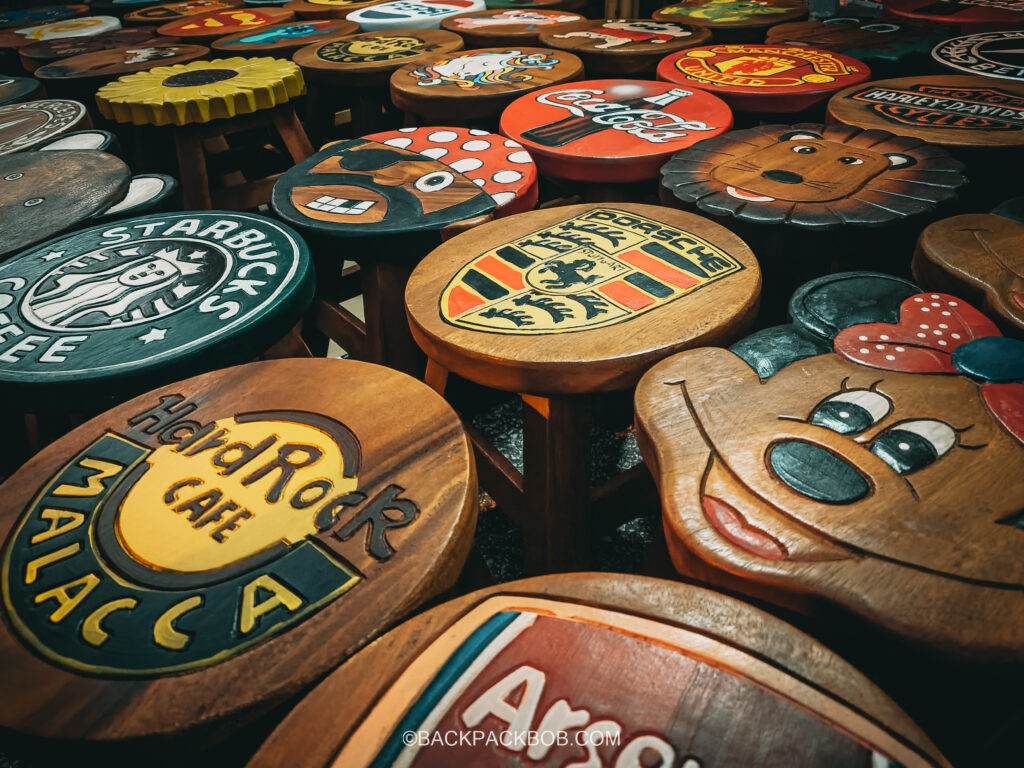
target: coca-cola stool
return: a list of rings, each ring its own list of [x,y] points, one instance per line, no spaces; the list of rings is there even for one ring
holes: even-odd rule
[[[648,366],[675,351],[735,337],[753,322],[759,299],[760,269],[749,248],[731,232],[704,218],[657,206],[619,203],[574,205],[529,212],[491,222],[454,237],[427,255],[413,271],[404,296],[413,336],[428,357],[426,381],[443,393],[450,373],[481,386],[519,395],[523,402],[524,469],[521,473],[481,435],[474,436],[482,485],[523,530],[528,572],[567,570],[586,566],[588,533],[605,526],[591,517],[592,499],[607,497],[610,487],[627,487],[621,477],[610,480],[607,487],[591,488],[589,479],[592,409],[614,409],[615,393],[630,390]]]
[[[462,37],[469,48],[482,48],[496,46],[513,46],[518,45],[539,46],[539,35],[543,30],[562,30],[566,25],[585,20],[581,15],[560,10],[507,8],[490,8],[485,10],[461,14],[442,20],[441,28],[457,33]],[[548,43],[543,43],[547,47],[553,47]]]
[[[653,14],[653,19],[705,27],[712,32],[714,41],[723,43],[740,42],[763,42],[766,29],[776,24],[797,20],[805,16],[809,10],[805,0],[683,0],[656,10]]]
[[[501,118],[501,133],[523,144],[537,163],[541,175],[567,184],[569,188],[591,201],[653,199],[659,168],[676,152],[706,138],[718,135],[732,128],[733,116],[727,105],[716,96],[700,90],[679,88],[670,84],[643,80],[590,80],[546,88],[518,99],[507,108]]]

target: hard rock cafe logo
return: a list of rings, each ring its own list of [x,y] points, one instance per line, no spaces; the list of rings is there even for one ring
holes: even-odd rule
[[[1024,98],[997,88],[968,89],[920,84],[898,89],[879,87],[867,87],[846,97],[869,104],[872,111],[890,122],[912,125],[966,130],[1017,131],[1024,129]]]
[[[611,208],[598,208],[529,234],[476,257],[458,272],[446,287],[440,299],[440,314],[445,321],[467,329],[514,335],[538,335],[591,329],[617,324],[688,295],[713,282],[745,269],[743,265],[723,250],[703,238],[641,215]]]
[[[7,616],[23,640],[51,662],[77,671],[106,676],[147,676],[183,671],[219,662],[290,628],[359,583],[361,576],[331,545],[357,537],[371,557],[384,561],[395,555],[387,531],[413,524],[419,507],[394,485],[375,491],[359,490],[360,448],[355,436],[343,424],[321,415],[293,412],[256,412],[208,421],[194,419],[198,404],[180,395],[166,395],[150,408],[129,418],[122,433],[105,432],[67,463],[40,489],[5,545],[2,588]]]
[[[593,29],[579,30],[560,35],[554,35],[555,38],[563,39],[582,38],[596,41],[592,46],[597,49],[615,48],[637,43],[664,44],[680,38],[691,36],[692,32],[683,26],[669,22],[649,21],[610,20]]]
[[[617,101],[612,101],[602,98],[606,91],[599,89],[571,89],[554,91],[536,96],[536,102],[567,110],[572,117],[522,132],[524,138],[539,145],[551,147],[562,146],[603,130],[619,131],[650,143],[664,143],[687,136],[694,131],[712,131],[717,129],[700,120],[685,120],[679,116],[659,109],[670,105],[681,99],[692,96],[692,92],[674,88],[660,94]]]
[[[791,87],[812,84],[826,84],[856,72],[831,53],[798,47],[786,47],[722,45],[688,51],[676,60],[675,67],[681,72],[698,81],[723,85],[751,87]],[[792,73],[784,77],[780,75]]]
[[[343,63],[366,63],[392,60],[414,56],[434,50],[438,47],[435,43],[428,45],[422,38],[406,35],[384,35],[357,37],[346,40],[338,40],[325,44],[316,50],[317,57],[327,61]]]
[[[409,76],[418,80],[417,86],[453,85],[464,90],[478,90],[481,86],[496,85],[512,85],[533,80],[530,70],[547,71],[559,64],[559,60],[544,52],[523,53],[517,49],[499,52],[479,52],[436,61],[409,72]]]

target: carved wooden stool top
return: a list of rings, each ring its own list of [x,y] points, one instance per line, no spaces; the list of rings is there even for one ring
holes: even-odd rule
[[[343,19],[328,18],[316,20],[294,21],[260,28],[255,31],[238,33],[215,40],[211,45],[214,50],[245,55],[267,55],[286,56],[308,45],[330,41],[358,32],[358,25]]]
[[[353,11],[346,18],[359,24],[363,31],[373,31],[389,29],[437,29],[443,19],[462,13],[485,9],[484,0],[393,0]]]
[[[113,16],[75,16],[77,17],[0,30],[0,48],[17,49],[36,42],[92,36],[109,32],[121,28],[121,22]]]
[[[0,77],[0,106],[27,101],[37,96],[40,88],[40,83],[33,78],[25,77]]]
[[[351,12],[366,7],[386,2],[386,0],[291,0],[282,7],[293,12],[301,19],[340,18],[345,18]]]
[[[462,14],[442,20],[441,27],[463,37],[468,47],[488,47],[496,45],[538,45],[539,34],[546,29],[562,30],[567,24],[585,20],[581,15],[558,10],[494,8]],[[553,47],[548,43],[543,43],[547,47]]]
[[[715,31],[763,34],[765,29],[774,25],[798,19],[807,14],[808,8],[805,0],[685,0],[664,7],[654,12],[653,19],[706,27]]]
[[[0,29],[20,28],[86,15],[89,11],[89,6],[85,4],[59,4],[50,6],[22,9],[11,9],[0,12]]]
[[[33,101],[0,107],[0,155],[24,150],[38,143],[76,129],[88,127],[89,121],[85,106],[78,101],[50,99]]]
[[[185,17],[165,23],[158,28],[158,33],[170,36],[179,37],[189,42],[206,42],[239,32],[251,31],[267,26],[290,21],[294,18],[294,13],[283,8],[270,7],[266,8],[237,8],[217,11]]]
[[[34,72],[35,76],[45,81],[112,80],[124,75],[151,69],[158,66],[165,67],[189,62],[207,56],[210,48],[200,45],[172,42],[162,42],[162,37],[160,42],[140,47],[123,47],[72,56],[41,67]]]
[[[123,21],[127,24],[165,24],[184,17],[223,10],[243,5],[243,0],[181,0],[181,1],[148,6],[131,11],[124,16]]]
[[[1024,3],[1019,0],[972,0],[962,3],[955,0],[887,0],[885,7],[887,14],[902,18],[907,18],[955,26],[965,33],[991,30],[995,28],[1018,29],[1024,22]]]
[[[772,45],[787,45],[802,44],[821,49],[844,53],[870,67],[896,65],[911,57],[927,55],[933,46],[949,36],[948,28],[932,24],[890,19],[885,20],[839,17],[817,21],[801,21],[778,24],[767,29],[765,43]]]
[[[1011,80],[1019,82],[1024,81],[1024,31],[985,32],[962,36],[938,42],[932,50],[932,58],[945,68],[969,74]]]
[[[175,42],[174,38],[158,35],[154,26],[139,26],[120,29],[89,37],[69,38],[36,42],[19,49],[18,56],[27,69],[34,70],[40,66],[68,57],[125,47],[146,47],[155,43]]]

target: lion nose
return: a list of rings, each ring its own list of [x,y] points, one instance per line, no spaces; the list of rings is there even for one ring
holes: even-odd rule
[[[834,504],[844,504],[856,501],[864,497],[869,491],[868,483],[855,467],[826,449],[803,441],[789,440],[777,444],[770,450],[769,459],[772,468],[781,481],[798,493],[817,501]]]
[[[762,176],[776,182],[790,184],[795,184],[803,182],[803,177],[799,174],[790,171],[773,169],[762,172]]]

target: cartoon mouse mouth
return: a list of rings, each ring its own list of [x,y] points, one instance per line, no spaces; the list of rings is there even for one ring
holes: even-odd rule
[[[731,186],[726,186],[726,192],[733,197],[744,201],[757,202],[774,202],[776,198],[751,192]]]
[[[303,207],[324,212],[358,216],[376,205],[376,201],[340,198],[329,195],[323,195],[307,203]]]

